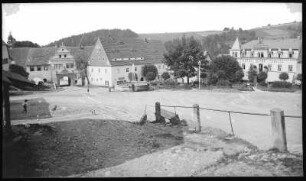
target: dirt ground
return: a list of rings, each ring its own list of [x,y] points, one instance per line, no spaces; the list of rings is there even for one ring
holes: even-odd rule
[[[59,122],[40,125],[31,123],[29,128],[22,125],[13,126],[13,129],[16,134],[14,139],[22,138],[15,142],[10,141],[4,144],[4,155],[3,176],[7,178],[34,177],[60,177],[83,173],[94,170],[118,165],[132,159],[154,152],[172,147],[183,143],[183,127],[177,126],[165,126],[158,124],[148,123],[142,126],[125,121],[109,120],[100,120],[89,119],[84,120],[76,120],[72,122]]]
[[[202,130],[201,134],[185,134],[186,127],[168,127],[156,124],[148,124],[144,126],[133,124],[133,122],[138,122],[141,116],[146,113],[150,121],[154,120],[154,104],[158,101],[163,105],[180,105],[191,106],[197,103],[200,107],[262,113],[269,113],[270,109],[277,107],[283,109],[286,115],[302,115],[302,98],[301,93],[226,92],[187,90],[163,90],[143,92],[110,92],[106,89],[100,88],[91,88],[88,94],[85,88],[73,87],[66,87],[62,91],[49,93],[11,96],[11,107],[12,123],[16,132],[21,135],[28,135],[26,140],[18,135],[14,137],[15,143],[7,143],[4,150],[6,150],[5,172],[7,177],[56,177],[73,175],[84,177],[102,177],[157,176],[303,176],[302,125],[302,119],[286,118],[286,134],[289,153],[266,152],[271,148],[271,121],[269,116],[255,116],[232,114],[231,116],[234,130],[237,142],[224,139],[231,131],[228,114],[204,110],[200,110]],[[185,119],[191,128],[193,125],[193,109],[171,108],[163,108],[177,113],[181,119]],[[29,112],[21,115],[22,109],[21,102],[25,99],[29,99]],[[214,127],[213,131],[209,131],[208,127]],[[91,110],[95,110],[96,114],[92,115]]]
[[[26,117],[18,112],[22,112],[22,107],[20,101],[26,98],[30,100],[29,105],[34,100],[44,99],[41,103],[38,102],[28,107],[33,110],[42,107],[47,107],[40,104],[48,104],[49,110],[44,109],[45,111],[41,116],[50,116],[53,118],[59,118],[66,116],[79,117],[90,114],[90,110],[95,109],[97,116],[101,119],[124,120],[132,122],[138,121],[145,110],[149,120],[155,120],[154,110],[155,102],[159,101],[163,105],[176,105],[193,106],[193,104],[198,104],[202,107],[207,108],[270,114],[270,110],[277,107],[284,110],[285,115],[291,115],[302,116],[302,96],[301,92],[297,93],[265,92],[228,92],[204,90],[160,90],[140,92],[109,92],[108,89],[100,88],[91,88],[89,94],[84,87],[64,87],[63,91],[11,97],[13,119],[26,121]],[[258,116],[238,114],[231,114],[233,128],[235,135],[250,142],[262,149],[268,150],[271,146],[271,120],[270,116]],[[289,152],[302,153],[302,119],[298,118],[286,118],[286,135]],[[229,133],[231,132],[231,127],[229,121],[229,114],[205,110],[200,110],[201,121],[201,125],[219,128]],[[175,108],[177,109],[162,107],[163,108],[176,113],[182,118],[188,120],[189,124],[193,124],[192,119],[193,109]],[[34,113],[33,117],[29,116],[31,120],[37,120]],[[56,111],[50,110],[57,105]],[[19,101],[18,105],[13,103]]]

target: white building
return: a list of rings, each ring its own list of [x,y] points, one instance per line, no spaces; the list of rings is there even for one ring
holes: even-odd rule
[[[293,82],[297,74],[301,72],[301,62],[302,56],[301,52],[302,42],[301,38],[293,39],[263,40],[261,39],[251,41],[245,44],[241,45],[238,38],[237,38],[232,47],[229,51],[231,56],[237,59],[244,72],[244,80],[248,80],[248,71],[251,65],[255,65],[258,71],[262,71],[266,68],[268,71],[268,75],[267,82],[279,81],[279,74],[283,72],[287,72],[290,78],[286,81]]]
[[[142,67],[147,64],[151,64],[157,66],[158,74],[157,78],[161,78],[160,77],[162,73],[168,71],[167,66],[162,63],[163,45],[159,42],[151,41],[147,43],[142,40],[138,39],[129,40],[129,39],[117,42],[111,42],[107,40],[103,42],[98,38],[91,54],[88,60],[89,65],[88,68],[88,76],[90,84],[100,86],[113,86],[122,82],[129,82],[128,74],[131,72],[135,72],[137,75],[139,81],[146,80],[141,74]],[[160,47],[156,48],[158,44]]]

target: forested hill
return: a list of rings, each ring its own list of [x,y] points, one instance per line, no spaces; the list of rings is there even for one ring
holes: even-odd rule
[[[134,32],[128,29],[124,30],[116,29],[106,30],[108,29],[101,29],[103,30],[99,30],[82,34],[78,35],[76,35],[61,39],[53,42],[45,46],[50,46],[61,45],[62,43],[63,42],[65,46],[71,46],[76,47],[74,46],[79,46],[81,41],[83,46],[90,46],[94,45],[97,39],[97,37],[100,37],[102,39],[109,39],[113,40],[129,38],[138,38],[138,35]]]

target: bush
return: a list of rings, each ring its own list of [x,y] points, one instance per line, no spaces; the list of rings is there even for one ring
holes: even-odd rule
[[[152,72],[148,72],[145,77],[147,81],[151,81],[155,79],[156,78],[156,74]]]
[[[259,83],[264,82],[265,82],[265,81],[267,78],[267,73],[262,71],[262,72],[259,73],[257,77],[258,82],[261,82]]]
[[[164,83],[166,86],[170,86],[173,87],[177,85],[178,83],[173,79],[168,79],[164,81]]]
[[[274,88],[291,88],[292,86],[292,84],[288,82],[284,81],[275,81],[274,83],[273,81],[271,87]]]
[[[218,82],[216,84],[217,87],[231,87],[231,83],[227,80],[221,79],[222,80],[218,80]]]
[[[297,78],[296,79],[300,81],[302,81],[302,74],[297,74]]]
[[[167,72],[163,72],[162,75],[161,75],[164,80],[166,80],[170,78],[170,74]]]
[[[258,83],[260,84],[258,85],[262,86],[267,87],[268,84],[265,82],[263,81]]]
[[[284,72],[283,72],[279,75],[279,79],[285,81],[289,79],[288,73]]]

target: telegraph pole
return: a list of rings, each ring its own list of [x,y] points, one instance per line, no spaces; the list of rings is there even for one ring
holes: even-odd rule
[[[199,78],[199,91],[200,89],[200,85],[201,81],[200,76],[200,69],[201,61],[199,59],[198,63],[199,67],[199,74],[198,72],[199,76],[198,74]]]

